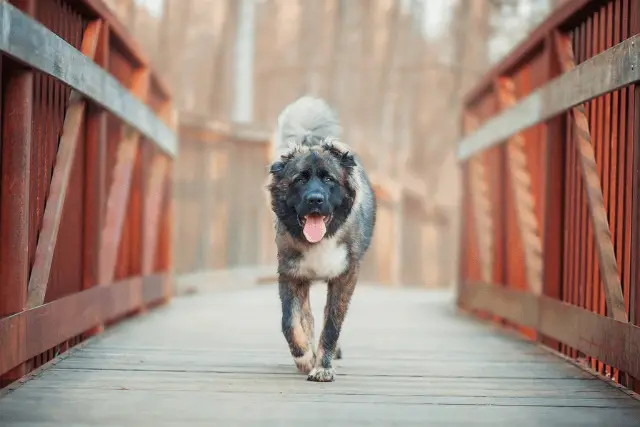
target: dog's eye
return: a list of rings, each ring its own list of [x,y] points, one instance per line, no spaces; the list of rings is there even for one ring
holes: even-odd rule
[[[332,177],[327,175],[328,176],[324,176],[323,179],[324,182],[329,183],[333,182],[333,178]]]

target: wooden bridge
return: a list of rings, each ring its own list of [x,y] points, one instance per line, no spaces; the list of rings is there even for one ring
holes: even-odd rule
[[[271,221],[262,186],[270,139],[263,131],[208,123],[174,114],[170,94],[137,45],[100,0],[0,0],[1,102],[0,203],[0,426],[288,425],[519,425],[640,426],[640,263],[640,113],[640,0],[578,0],[566,2],[467,96],[458,156],[464,176],[458,283],[453,290],[398,285],[420,275],[421,253],[415,227],[424,211],[397,208],[398,193],[412,190],[406,183],[375,177],[380,213],[375,239],[341,336],[344,358],[338,361],[335,383],[309,383],[295,369],[280,331]],[[324,289],[319,284],[310,296],[315,313],[323,311]]]

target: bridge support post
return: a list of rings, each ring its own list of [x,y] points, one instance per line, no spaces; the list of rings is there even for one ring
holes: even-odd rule
[[[0,91],[2,122],[2,132],[0,192],[0,256],[0,276],[4,284],[0,289],[0,318],[22,312],[26,307],[29,276],[30,238],[29,232],[31,165],[33,94],[34,86],[33,71],[17,63],[5,61],[3,71],[5,77],[4,94]],[[28,369],[27,364],[21,364],[0,377],[0,388],[22,377]],[[36,0],[21,0],[14,4],[28,15],[35,16]],[[23,355],[26,345],[26,325],[20,323],[20,348],[8,349]]]

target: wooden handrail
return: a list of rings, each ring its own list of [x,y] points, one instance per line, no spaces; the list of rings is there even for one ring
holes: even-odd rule
[[[177,135],[163,123],[149,107],[135,97],[112,76],[89,58],[44,26],[5,1],[0,1],[0,21],[4,27],[0,33],[0,51],[34,68],[50,75],[68,85],[82,95],[103,107],[154,142],[159,148],[171,157],[176,157],[178,149]]]
[[[550,119],[559,114],[599,96],[632,84],[640,80],[640,35],[636,35],[582,63],[569,72],[565,73],[541,87],[513,106],[484,123],[477,131],[467,136],[460,141],[457,154],[459,161],[464,161],[489,148],[505,143],[508,138],[519,132]]]

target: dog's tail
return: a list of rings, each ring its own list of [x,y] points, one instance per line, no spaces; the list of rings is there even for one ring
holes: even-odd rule
[[[308,144],[316,144],[328,137],[340,138],[342,128],[336,115],[327,102],[320,98],[309,96],[303,96],[285,107],[278,117],[276,133],[274,142],[275,146],[274,160],[289,149],[291,145]]]

